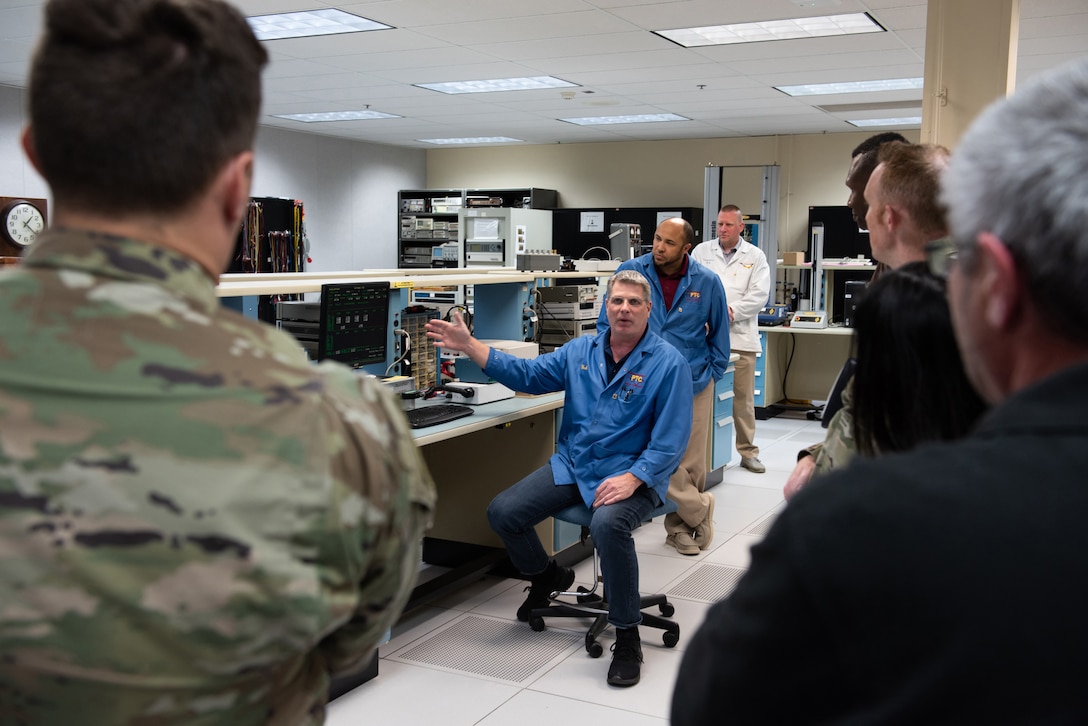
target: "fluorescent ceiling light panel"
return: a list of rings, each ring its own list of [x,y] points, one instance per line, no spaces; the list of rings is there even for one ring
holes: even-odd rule
[[[838,15],[809,17],[656,31],[655,33],[685,47],[694,47],[767,41],[884,32],[884,28],[866,13],[852,13]]]
[[[517,142],[524,142],[519,139],[499,136],[497,137],[477,137],[453,138],[418,139],[419,142],[441,145],[466,144],[500,143]]]
[[[313,113],[273,115],[274,117],[308,123],[382,119],[401,118],[401,116],[374,111],[368,110],[364,111],[348,111]]]
[[[413,84],[419,87],[449,94],[479,93],[545,89],[556,88],[577,87],[577,84],[571,83],[564,80],[548,76],[533,77],[435,83],[429,83]]]
[[[782,86],[775,86],[776,89],[791,96],[826,95],[871,92],[911,90],[918,90],[923,88],[923,78],[907,78],[819,84],[809,84]]]
[[[318,10],[254,16],[246,18],[258,40],[271,40],[359,32],[386,29],[393,27],[335,9]]]
[[[597,125],[663,122],[688,121],[692,119],[670,113],[657,114],[628,115],[572,118],[564,118],[558,120],[578,125]]]
[[[922,124],[922,116],[915,117],[885,118],[852,120],[848,120],[848,123],[861,128],[881,127],[888,127],[893,126],[897,127],[918,126]]]

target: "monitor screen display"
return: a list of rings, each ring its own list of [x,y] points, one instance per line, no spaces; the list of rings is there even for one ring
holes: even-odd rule
[[[319,325],[318,360],[332,359],[355,368],[386,361],[390,296],[389,282],[354,282],[322,285]]]
[[[824,227],[823,248],[823,259],[871,257],[869,233],[859,228],[848,206],[809,206],[809,228],[821,223]],[[807,259],[814,260],[813,251],[810,247]]]

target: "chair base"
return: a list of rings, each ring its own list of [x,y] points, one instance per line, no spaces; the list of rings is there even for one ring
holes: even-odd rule
[[[597,591],[601,583],[598,555],[595,547],[592,547],[594,589],[588,590],[580,586],[577,591],[551,594],[551,605],[530,610],[528,621],[534,631],[542,631],[546,628],[544,617],[569,617],[593,618],[593,622],[585,635],[585,648],[590,657],[597,658],[603,654],[603,648],[597,641],[598,636],[607,629],[608,604]],[[670,649],[678,644],[680,629],[677,623],[666,619],[674,615],[675,609],[664,594],[641,595],[639,609],[643,611],[640,625],[662,630],[662,643]],[[591,540],[589,528],[592,514],[583,504],[579,503],[570,506],[553,515],[555,519],[581,525],[580,540],[583,545]],[[647,520],[677,510],[677,504],[668,500],[648,514]],[[661,616],[645,612],[645,609],[657,606]],[[573,597],[576,602],[565,601],[563,597]]]
[[[598,637],[610,626],[607,619],[608,605],[604,600],[580,587],[579,591],[585,594],[577,598],[578,603],[570,603],[556,598],[546,607],[536,608],[531,611],[528,622],[533,630],[539,632],[546,629],[545,618],[550,617],[573,618],[594,618],[585,636],[585,650],[592,658],[599,658],[603,653],[603,647],[598,641]],[[678,623],[666,619],[674,615],[675,609],[663,594],[640,596],[640,610],[643,610],[640,626],[656,628],[662,630],[662,641],[665,647],[672,648],[678,644],[680,631]],[[661,616],[645,612],[645,609],[657,606]]]

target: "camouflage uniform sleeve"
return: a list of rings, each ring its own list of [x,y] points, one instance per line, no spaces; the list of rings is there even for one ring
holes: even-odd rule
[[[333,478],[343,485],[344,495],[338,514],[342,520],[347,563],[344,586],[354,595],[347,622],[324,638],[320,647],[331,674],[353,669],[371,654],[402,611],[415,584],[420,566],[423,534],[432,524],[436,497],[434,484],[397,402],[381,384],[349,372],[337,370],[331,373],[342,396],[332,396],[329,430],[343,433],[333,465]]]
[[[856,452],[856,446],[853,434],[852,401],[852,379],[843,390],[843,406],[831,419],[824,442],[816,454],[816,466],[813,475],[815,477],[843,467],[852,459]]]

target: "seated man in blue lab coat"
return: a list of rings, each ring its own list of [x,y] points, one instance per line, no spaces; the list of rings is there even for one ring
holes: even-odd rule
[[[693,260],[688,254],[695,242],[695,234],[690,222],[678,217],[663,220],[655,230],[652,251],[621,264],[619,270],[634,270],[645,276],[651,286],[653,309],[649,321],[649,328],[678,349],[689,364],[693,413],[691,430],[680,465],[671,477],[668,496],[679,508],[665,517],[666,544],[684,555],[693,556],[709,548],[713,538],[714,496],[706,491],[707,453],[714,384],[726,371],[731,353],[729,309],[725,291],[716,273]],[[597,331],[606,332],[610,321],[602,309],[597,326]]]
[[[649,282],[637,271],[620,271],[608,281],[606,306],[610,325],[609,332],[576,338],[554,352],[529,360],[506,355],[473,338],[457,313],[452,322],[434,320],[427,323],[428,335],[444,350],[463,352],[498,382],[524,393],[567,392],[557,448],[549,463],[498,495],[488,507],[489,523],[504,541],[511,563],[532,580],[527,598],[516,614],[524,622],[534,608],[546,606],[550,592],[568,590],[575,574],[548,557],[533,527],[573,503],[580,502],[593,509],[591,529],[608,591],[609,621],[618,633],[607,683],[629,687],[639,682],[642,658],[638,627],[642,617],[639,606],[638,563],[631,531],[665,500],[671,473],[677,468],[688,441],[692,416],[691,371],[679,351],[647,328],[652,305]]]

